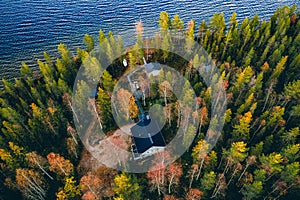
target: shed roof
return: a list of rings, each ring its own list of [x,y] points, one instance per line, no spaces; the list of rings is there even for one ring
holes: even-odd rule
[[[156,62],[152,62],[152,63],[145,64],[144,66],[148,74],[153,74],[154,76],[158,75],[161,69],[161,68],[160,64]]]

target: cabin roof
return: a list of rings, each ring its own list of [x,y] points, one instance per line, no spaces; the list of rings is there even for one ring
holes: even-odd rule
[[[133,139],[138,153],[143,153],[149,149],[154,146],[162,147],[166,146],[164,139],[157,124],[154,120],[149,119],[145,119],[141,121],[140,121],[134,126],[131,129]]]

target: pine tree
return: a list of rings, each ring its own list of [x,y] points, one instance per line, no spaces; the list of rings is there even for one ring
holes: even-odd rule
[[[162,12],[161,11],[159,20],[158,22],[160,26],[160,28],[161,28],[163,32],[169,29],[169,28],[171,24],[171,20],[170,22],[169,16],[167,12]]]
[[[297,101],[299,101],[300,97],[300,80],[296,80],[298,81],[294,81],[290,83],[284,87],[284,91],[285,95],[290,97],[296,100]]]
[[[293,162],[289,164],[285,166],[285,167],[281,174],[281,178],[288,184],[290,185],[295,183],[295,181],[299,175],[300,169],[300,167],[299,162]]]
[[[84,59],[82,64],[84,68],[84,72],[82,73],[84,76],[88,81],[89,82],[95,84],[93,85],[97,84],[100,78],[101,72],[102,72],[102,68],[100,63],[97,58],[93,57],[89,55]],[[104,73],[107,73],[104,71],[103,75],[104,77]]]
[[[183,29],[184,27],[184,23],[180,18],[178,14],[174,15],[174,16],[171,22],[172,24],[172,28],[176,30],[174,31],[179,31]]]
[[[272,174],[280,173],[282,171],[283,167],[282,163],[283,161],[282,155],[278,153],[272,152],[274,153],[272,153],[268,155],[267,156],[263,154],[260,158],[259,158],[263,168],[264,168],[269,176]]]
[[[86,45],[86,49],[89,53],[90,52],[94,49],[94,40],[92,36],[88,34],[85,34],[84,38],[83,40]]]
[[[281,137],[282,142],[284,145],[291,144],[295,144],[296,140],[299,135],[300,131],[299,133],[299,127],[294,127],[296,128],[293,128],[289,130],[284,132]]]
[[[251,112],[248,112],[244,114],[245,115],[241,117],[238,124],[234,126],[233,135],[234,140],[237,140],[244,139],[248,140],[250,135],[250,124],[252,119],[252,115]]]
[[[100,120],[103,125],[104,130],[110,130],[113,126],[114,128],[114,122],[112,114],[110,97],[108,95],[103,89],[99,87],[98,92],[97,103],[99,107],[99,110]]]
[[[241,191],[243,195],[245,198],[250,200],[252,199],[256,199],[261,193],[263,189],[263,183],[260,181],[254,181],[254,182],[250,184],[248,183],[249,184],[244,184],[244,186]]]
[[[300,149],[300,144],[296,144],[292,145],[289,145],[285,146],[282,150],[282,155],[286,156],[286,157],[289,161],[290,162],[295,162],[300,156],[299,157]]]
[[[214,187],[215,183],[216,175],[214,171],[209,171],[211,172],[205,172],[202,178],[201,179],[201,187],[205,194],[208,194],[210,190],[211,191]]]
[[[104,90],[110,93],[113,91],[114,86],[114,82],[112,77],[109,73],[108,71],[104,70],[102,77],[102,82]]]

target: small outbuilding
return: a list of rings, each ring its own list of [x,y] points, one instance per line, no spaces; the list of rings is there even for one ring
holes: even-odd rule
[[[144,67],[148,75],[149,76],[153,75],[154,77],[159,75],[161,68],[160,63],[154,62],[150,62],[152,63],[145,64]]]

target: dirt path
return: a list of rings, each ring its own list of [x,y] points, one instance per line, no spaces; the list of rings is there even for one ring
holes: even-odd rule
[[[97,125],[91,123],[91,128],[88,129],[89,133],[85,138],[85,146],[90,153],[91,153],[93,157],[106,166],[111,168],[115,168],[123,162],[126,162],[131,156],[132,155],[130,150],[131,146],[131,139],[130,128],[136,124],[132,124],[121,127],[121,129],[117,129],[111,136],[106,136],[101,139],[97,139],[97,141],[96,142],[90,141],[91,137],[91,133],[94,129],[92,128]],[[96,119],[94,123],[97,123]]]

